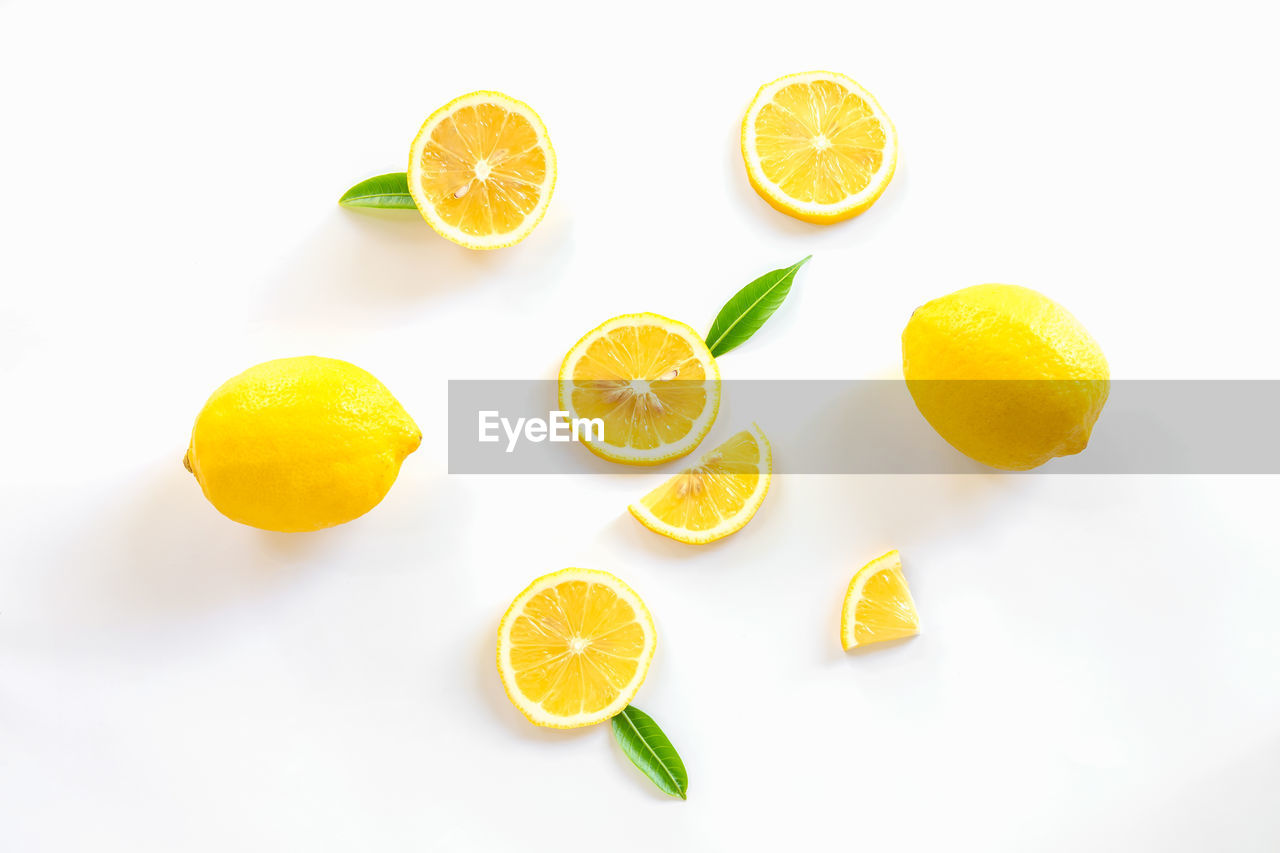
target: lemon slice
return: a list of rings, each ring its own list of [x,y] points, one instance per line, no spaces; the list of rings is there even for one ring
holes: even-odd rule
[[[763,432],[756,424],[750,429],[737,433],[701,458],[697,464],[672,477],[628,508],[633,516],[651,530],[687,544],[705,544],[725,537],[741,529],[753,517],[765,498],[771,481],[772,463],[771,448]]]
[[[547,211],[556,179],[556,156],[542,120],[529,105],[499,92],[479,91],[456,98],[430,115],[413,142],[408,170],[408,187],[422,216],[440,235],[471,249],[492,249],[514,245],[529,235]]]
[[[720,378],[717,365],[701,336],[688,325],[651,313],[621,315],[605,322],[581,338],[567,354],[560,370],[558,388],[559,407],[575,418],[600,419],[603,423],[603,441],[597,431],[584,440],[590,450],[606,460],[628,464],[653,465],[689,454],[713,425],[720,404]]]
[[[873,96],[849,77],[826,70],[787,75],[761,87],[748,109],[742,125],[741,146],[751,186],[775,209],[802,220],[822,224],[849,219],[870,207],[886,189],[894,173],[897,159],[897,142],[893,125]]]
[[[639,596],[617,577],[604,571],[570,568],[538,578],[515,599],[501,621],[498,632],[497,665],[504,688],[513,704],[535,725],[563,728],[581,727],[604,721],[620,712],[634,697],[645,677],[656,647],[656,633],[650,614]]]
[[[872,561],[859,570],[852,579],[845,598],[841,621],[841,640],[845,650],[862,645],[911,636],[918,633],[918,617],[914,603],[901,570],[901,559],[898,551],[893,550]]]

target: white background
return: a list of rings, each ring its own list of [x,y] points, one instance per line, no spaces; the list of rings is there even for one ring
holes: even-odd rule
[[[725,378],[886,377],[898,369],[900,331],[916,304],[984,280],[1027,284],[1066,304],[1100,340],[1117,378],[1275,378],[1280,167],[1273,10],[1261,3],[643,3],[630,10],[603,3],[0,2],[0,374],[4,395],[0,562],[0,847],[7,851],[764,850],[768,849],[1272,851],[1280,847],[1280,617],[1277,478],[781,477],[750,527],[716,546],[693,550],[648,533],[624,509],[659,477],[483,479],[447,476],[443,410],[447,378],[548,378],[579,334],[618,312],[654,310],[705,328],[727,296],[756,275],[814,252],[788,303],[756,338],[721,362]],[[424,442],[381,507],[340,529],[291,537],[240,527],[215,513],[180,463],[192,421],[213,387],[259,360],[309,353],[350,359],[384,380],[424,429]],[[495,624],[511,599],[534,576],[572,564],[615,571],[647,598],[659,625],[659,652],[638,700],[679,746],[692,777],[688,802],[666,799],[626,762],[605,726],[565,733],[534,729],[506,702],[493,665]],[[473,88],[500,88],[535,105],[559,150],[560,179],[546,220],[520,247],[476,255],[439,239],[413,214],[344,212],[335,200],[354,181],[404,167],[412,135],[434,107]],[[876,94],[900,132],[901,164],[887,195],[862,218],[821,229],[771,211],[749,189],[736,146],[741,115],[760,83],[811,67],[844,70]],[[838,606],[853,570],[889,547],[901,548],[924,625],[915,641],[850,657],[837,644]],[[758,418],[727,410],[708,441]]]

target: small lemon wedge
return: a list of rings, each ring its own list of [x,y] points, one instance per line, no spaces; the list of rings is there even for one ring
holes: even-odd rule
[[[873,560],[858,571],[851,581],[844,602],[841,623],[841,639],[845,651],[857,646],[916,635],[918,631],[918,617],[914,602],[901,569],[901,559],[898,551],[893,550]]]

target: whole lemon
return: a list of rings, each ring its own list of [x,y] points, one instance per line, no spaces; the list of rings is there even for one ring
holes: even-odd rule
[[[184,464],[195,476],[208,500],[224,515],[243,524],[267,530],[293,532],[317,530],[351,521],[378,505],[395,481],[403,460],[421,444],[421,430],[385,386],[369,373],[345,361],[309,356],[268,361],[251,368],[226,382],[211,395],[196,420]]]
[[[1002,470],[1029,470],[1055,457],[1078,453],[1086,447],[1109,392],[1109,369],[1100,347],[1072,314],[1057,303],[1028,288],[1003,284],[985,284],[966,288],[923,305],[914,312],[902,335],[904,373],[911,395],[924,417],[947,442],[977,461]]]

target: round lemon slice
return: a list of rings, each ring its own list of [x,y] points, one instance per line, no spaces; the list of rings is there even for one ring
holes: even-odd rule
[[[600,419],[604,430],[589,430],[584,442],[592,452],[607,460],[636,465],[654,465],[686,455],[694,449],[710,430],[719,408],[721,387],[717,364],[700,335],[687,325],[650,312],[615,316],[586,334],[566,355],[559,374],[558,391],[559,408],[577,418]]]
[[[697,463],[672,477],[629,507],[631,514],[649,529],[673,539],[690,544],[704,544],[721,539],[741,529],[754,515],[764,501],[771,481],[772,457],[769,442],[760,428],[754,424],[751,429],[739,432],[705,455]]]
[[[409,189],[422,216],[441,236],[471,249],[493,249],[514,245],[529,235],[547,211],[556,179],[556,158],[544,124],[535,111],[526,104],[500,92],[478,91],[455,99],[428,116],[411,147],[408,175]]]
[[[893,550],[873,560],[858,571],[852,579],[844,601],[841,622],[841,639],[845,651],[857,646],[911,636],[918,633],[919,622],[914,602],[901,569],[901,559],[898,551]]]
[[[604,571],[570,568],[538,578],[517,596],[503,617],[498,630],[497,667],[509,699],[533,724],[569,729],[598,723],[613,717],[629,704],[644,680],[656,647],[656,632],[649,612],[640,597],[620,579]]]
[[[849,219],[870,207],[887,188],[897,164],[897,144],[894,126],[872,95],[846,75],[826,71],[816,71],[787,75],[762,86],[749,106],[742,125],[741,146],[750,184],[774,209],[806,221],[822,224]]]

